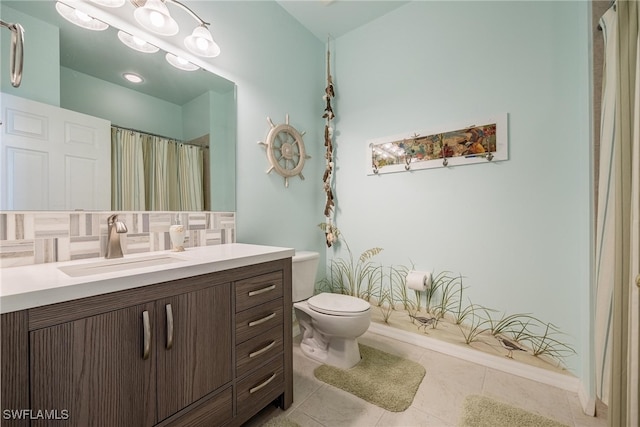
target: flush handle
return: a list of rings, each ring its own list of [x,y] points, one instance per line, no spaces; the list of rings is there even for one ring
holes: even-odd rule
[[[272,319],[276,316],[276,313],[274,312],[260,319],[253,321],[249,322],[248,325],[250,327],[256,326],[264,323]]]
[[[142,314],[143,326],[143,360],[147,360],[149,358],[151,346],[151,329],[149,315],[148,311],[144,310]]]
[[[250,291],[248,294],[250,297],[274,290],[276,287],[275,283],[271,285],[254,291]]]
[[[166,325],[167,329],[166,336],[166,349],[168,350],[172,348],[173,344],[173,340],[174,324],[173,318],[172,307],[170,303],[165,306],[166,312],[166,320],[167,324]]]

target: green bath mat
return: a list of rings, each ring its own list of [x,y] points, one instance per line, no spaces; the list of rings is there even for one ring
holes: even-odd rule
[[[300,425],[294,421],[293,421],[286,417],[282,415],[277,417],[273,418],[265,423],[260,427],[300,427]]]
[[[425,368],[419,364],[365,345],[359,344],[362,360],[353,368],[346,370],[326,365],[321,365],[315,369],[314,374],[319,380],[344,390],[380,407],[393,412],[400,412],[406,410],[411,404],[425,373]]]
[[[566,425],[547,418],[501,402],[492,399],[484,396],[474,395],[470,395],[465,399],[462,416],[459,427],[511,427],[515,426],[522,427],[567,427]]]

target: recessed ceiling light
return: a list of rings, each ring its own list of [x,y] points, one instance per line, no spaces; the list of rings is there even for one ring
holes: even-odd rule
[[[145,80],[142,77],[134,73],[125,73],[124,72],[123,77],[130,82],[135,83],[141,83]]]

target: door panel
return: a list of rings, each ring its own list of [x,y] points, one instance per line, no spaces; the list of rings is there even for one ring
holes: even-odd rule
[[[143,358],[144,337],[142,312],[147,311],[152,322],[154,305],[149,303],[107,313],[30,332],[31,396],[31,411],[43,411],[44,419],[32,420],[32,426],[50,425],[54,418],[56,425],[85,427],[126,425],[151,426],[155,424],[155,358],[151,350],[147,359]]]
[[[1,187],[0,210],[64,210],[85,209],[110,210],[111,142],[109,121],[68,110],[3,93],[0,100],[2,106],[1,163],[2,176],[0,176]],[[92,195],[89,199],[81,200],[82,195]]]
[[[156,322],[160,331],[157,335],[158,377],[158,421],[162,420],[232,380],[231,338],[232,334],[231,313],[231,290],[230,283],[156,301]],[[173,334],[168,334],[171,316],[173,320]],[[171,349],[167,344],[172,340]],[[171,307],[168,315],[167,306]]]

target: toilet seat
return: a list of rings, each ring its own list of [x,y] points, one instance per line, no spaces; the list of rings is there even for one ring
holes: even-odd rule
[[[346,295],[330,293],[322,293],[312,297],[307,300],[309,307],[313,310],[325,314],[339,316],[343,316],[352,315],[365,312],[370,310],[370,304],[362,299]]]

